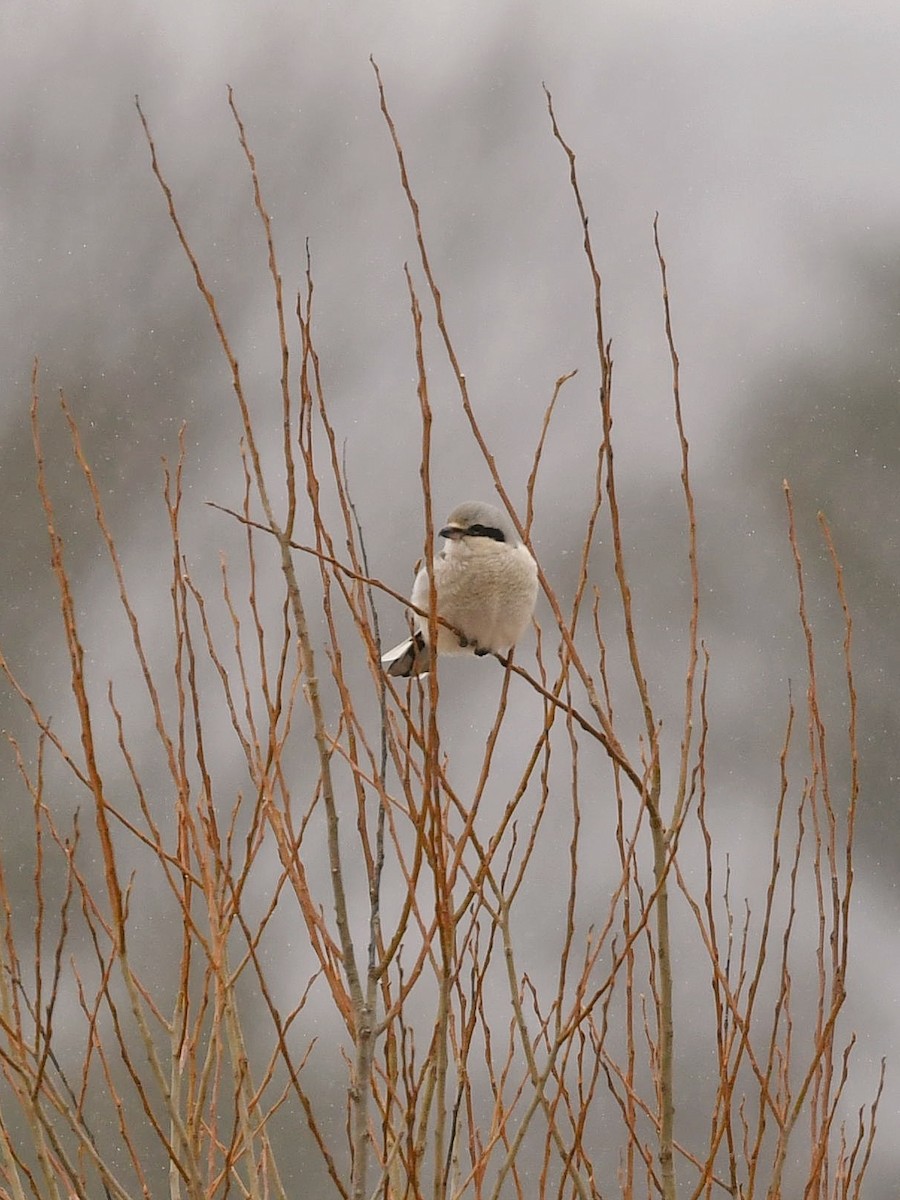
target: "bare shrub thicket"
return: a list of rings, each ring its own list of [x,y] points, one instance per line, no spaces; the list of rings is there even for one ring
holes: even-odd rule
[[[598,400],[596,473],[584,528],[569,537],[580,563],[574,591],[561,595],[542,571],[541,621],[513,661],[493,665],[500,683],[496,712],[465,749],[474,784],[462,795],[441,737],[441,666],[412,684],[384,679],[374,601],[399,618],[404,597],[373,576],[316,357],[310,271],[295,306],[285,295],[257,167],[233,98],[229,97],[267,243],[280,348],[284,463],[271,472],[260,449],[262,409],[248,393],[202,265],[195,256],[142,112],[153,169],[229,364],[243,431],[244,499],[223,521],[244,543],[222,569],[220,594],[200,591],[181,546],[183,460],[165,470],[172,557],[157,600],[171,612],[169,661],[148,644],[73,411],[62,397],[74,459],[95,506],[97,538],[113,573],[135,652],[129,700],[150,714],[139,740],[115,688],[98,692],[56,511],[60,496],[43,463],[38,370],[32,404],[36,465],[69,660],[74,735],[65,738],[21,685],[8,648],[1,667],[35,723],[35,745],[11,744],[33,818],[34,871],[28,899],[9,855],[0,863],[0,1062],[0,1194],[5,1197],[354,1197],[760,1196],[857,1197],[870,1156],[878,1101],[850,1120],[843,1102],[853,1038],[837,1026],[847,985],[857,744],[850,622],[837,555],[821,520],[846,629],[842,672],[826,686],[846,690],[847,727],[825,731],[814,639],[787,485],[787,518],[808,667],[803,703],[784,695],[785,737],[773,760],[769,854],[758,892],[745,909],[714,835],[706,756],[716,726],[706,700],[711,661],[702,643],[694,504],[663,253],[656,242],[681,467],[690,604],[685,616],[686,659],[678,736],[666,742],[648,681],[654,670],[636,631],[613,449],[613,373],[596,262],[575,164],[547,97],[552,132],[563,151],[595,300]],[[518,518],[476,417],[450,335],[402,149],[376,70],[379,93],[421,259],[407,278],[418,382],[425,545],[432,546],[431,425],[423,325],[434,324],[458,386],[458,399],[500,499],[529,541],[561,377],[537,426],[524,507]],[[704,981],[706,1029],[687,1059],[676,987],[684,963]],[[528,917],[551,855],[558,937],[529,942]],[[617,585],[600,599],[588,564],[601,529]],[[80,797],[75,822],[46,780],[63,772]],[[155,910],[151,952],[139,937],[148,896]],[[614,884],[598,892],[592,864],[604,861]],[[258,584],[274,554],[281,590]],[[607,669],[613,640],[629,679]],[[694,868],[683,870],[686,843],[695,847]]]

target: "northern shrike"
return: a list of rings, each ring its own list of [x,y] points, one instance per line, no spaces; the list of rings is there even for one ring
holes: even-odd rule
[[[506,514],[488,503],[473,501],[462,504],[452,512],[439,534],[446,542],[432,562],[438,615],[448,621],[458,633],[440,624],[437,629],[438,654],[485,654],[510,650],[526,628],[534,609],[538,586],[536,563]],[[414,613],[415,635],[387,652],[381,660],[389,675],[400,677],[422,674],[429,669],[428,618]],[[423,565],[414,583],[410,602],[418,608],[428,610],[430,598],[428,573]]]

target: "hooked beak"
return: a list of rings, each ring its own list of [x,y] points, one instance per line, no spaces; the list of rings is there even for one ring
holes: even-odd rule
[[[464,535],[465,531],[460,527],[456,525],[449,525],[439,530],[439,536],[453,541],[460,540]]]

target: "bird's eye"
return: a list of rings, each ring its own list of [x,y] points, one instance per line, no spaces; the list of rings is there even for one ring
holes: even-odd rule
[[[504,543],[506,539],[504,534],[499,528],[485,526],[479,523],[468,526],[466,533],[470,536],[486,537]]]

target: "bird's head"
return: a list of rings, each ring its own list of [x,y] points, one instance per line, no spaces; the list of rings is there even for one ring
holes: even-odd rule
[[[465,538],[483,538],[514,546],[518,544],[519,538],[507,515],[494,506],[485,502],[473,501],[458,506],[450,515],[445,526],[439,531],[440,536],[451,541],[459,541]]]

